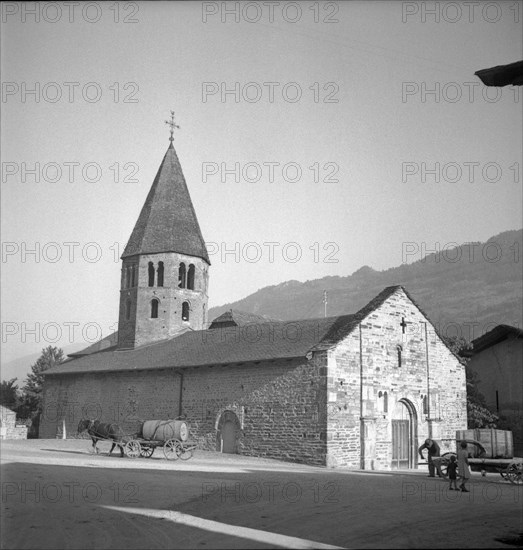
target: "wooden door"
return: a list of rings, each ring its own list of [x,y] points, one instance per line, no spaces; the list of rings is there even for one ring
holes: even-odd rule
[[[226,421],[221,428],[222,448],[222,453],[236,454],[236,429],[235,424],[231,421]]]
[[[410,467],[409,453],[410,445],[410,424],[409,420],[392,420],[392,467],[397,469]]]

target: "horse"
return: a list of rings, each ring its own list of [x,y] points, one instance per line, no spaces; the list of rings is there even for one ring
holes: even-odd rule
[[[120,447],[121,457],[124,457],[123,445],[119,442],[121,439],[121,432],[120,427],[116,424],[103,423],[97,420],[82,419],[79,423],[77,433],[79,434],[86,430],[93,442],[93,449],[95,453],[99,453],[97,446],[96,447],[98,440],[110,440],[113,442],[109,454],[112,454],[113,449],[117,445]]]

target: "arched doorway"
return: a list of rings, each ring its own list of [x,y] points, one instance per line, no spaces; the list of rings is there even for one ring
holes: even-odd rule
[[[218,422],[217,429],[217,451],[230,454],[235,454],[238,452],[237,445],[238,438],[241,430],[241,424],[236,414],[232,411],[227,410],[222,413]]]
[[[417,465],[417,451],[416,447],[417,437],[417,416],[415,408],[411,401],[405,399],[401,399],[396,402],[392,415],[392,459],[391,468],[396,469],[415,468]]]

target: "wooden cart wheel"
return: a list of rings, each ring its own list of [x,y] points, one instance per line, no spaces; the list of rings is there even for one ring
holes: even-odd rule
[[[153,455],[154,451],[155,448],[151,446],[141,446],[140,456],[144,458],[149,458]]]
[[[192,449],[185,449],[182,444],[182,452],[180,455],[180,459],[184,460],[188,460],[193,456],[193,452]]]
[[[142,448],[138,440],[130,440],[125,444],[124,449],[124,451],[127,457],[132,458],[138,458],[141,454]]]
[[[507,468],[505,472],[505,476],[504,477],[514,484],[523,484],[523,462],[512,462]]]
[[[176,439],[170,439],[164,443],[163,449],[165,457],[169,460],[177,460],[181,455],[183,451],[182,446],[180,441]]]

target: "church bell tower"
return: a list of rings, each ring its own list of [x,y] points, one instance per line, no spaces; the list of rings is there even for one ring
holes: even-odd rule
[[[174,112],[171,110],[171,120],[166,122],[170,127],[170,144],[157,173],[130,238],[121,257],[122,263],[118,333],[118,349],[130,349],[172,337],[186,330],[201,330],[207,327],[208,282],[209,258],[177,154],[173,146],[173,130],[180,127],[174,122]]]

